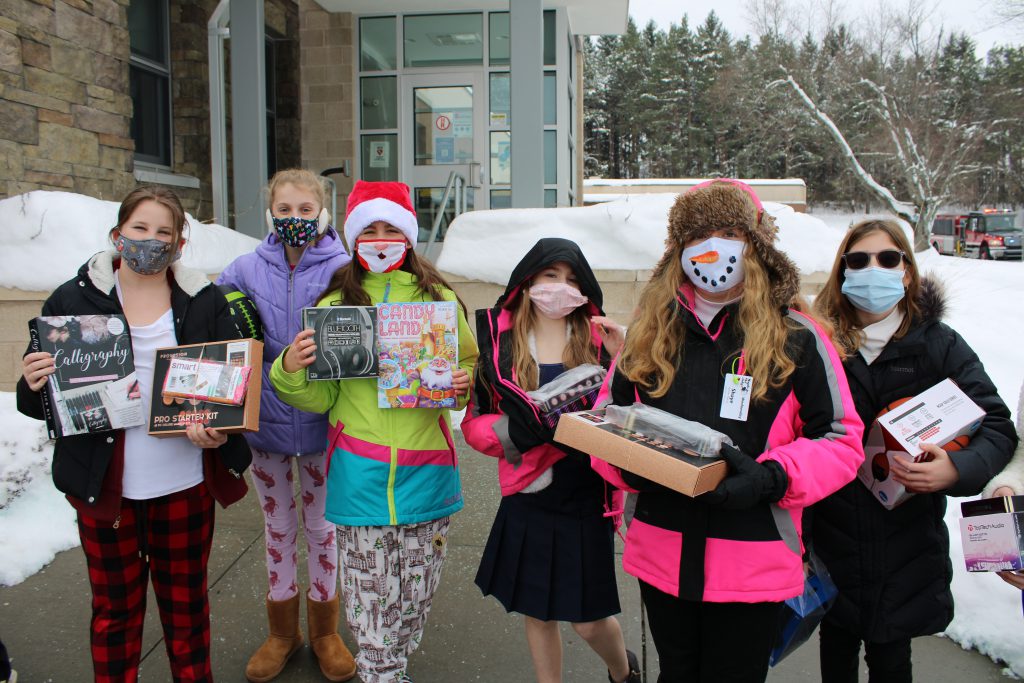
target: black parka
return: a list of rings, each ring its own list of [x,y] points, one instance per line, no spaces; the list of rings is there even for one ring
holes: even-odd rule
[[[865,439],[876,416],[894,400],[913,396],[950,377],[987,415],[966,448],[949,454],[960,475],[958,482],[945,492],[917,494],[894,509],[887,511],[858,479],[813,507],[805,521],[811,528],[811,545],[826,565],[839,591],[839,597],[825,619],[865,640],[880,643],[941,632],[953,617],[952,567],[949,555],[949,535],[943,519],[946,509],[946,496],[974,496],[1009,461],[1018,440],[1008,410],[976,354],[958,333],[940,321],[946,303],[939,285],[925,278],[918,301],[921,313],[905,336],[890,341],[872,364],[867,364],[859,352],[853,352],[844,364],[857,410],[866,425]]]
[[[120,482],[113,482],[107,475],[112,463],[123,457],[123,430],[76,435],[57,438],[54,444],[52,475],[56,488],[67,495],[76,508],[104,517],[120,508]],[[226,298],[203,274],[174,264],[169,274],[175,335],[179,345],[240,338],[242,334],[231,319]],[[117,263],[112,252],[100,252],[80,268],[78,275],[57,288],[43,304],[41,316],[104,314],[124,314],[114,286],[113,273]],[[243,436],[234,433],[216,452],[216,458],[204,457],[207,488],[221,504],[227,505],[244,495],[245,487],[241,474],[250,464],[251,452]],[[40,393],[30,390],[23,376],[17,384],[16,395],[18,412],[37,419],[44,419]]]

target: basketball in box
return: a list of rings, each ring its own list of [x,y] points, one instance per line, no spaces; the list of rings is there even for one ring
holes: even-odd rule
[[[1011,496],[968,501],[960,504],[963,517],[960,521],[961,539],[966,567],[969,572],[1016,570],[1024,569],[1024,496]]]
[[[199,422],[226,433],[258,431],[260,395],[262,380],[262,363],[263,343],[252,339],[238,339],[158,349],[156,353],[149,430],[149,434],[160,437],[184,435],[189,424]],[[240,405],[232,405],[217,395],[211,400],[196,397],[196,387],[186,386],[190,382],[185,376],[190,367],[208,369],[205,365],[210,365],[217,377],[234,381],[248,369],[248,380],[244,385],[244,397]],[[239,385],[235,384],[221,393],[233,393]],[[197,383],[203,380],[201,375],[195,375]]]
[[[920,449],[920,443],[933,443],[950,452],[964,448],[978,429],[985,414],[953,381],[946,379],[914,397],[895,401],[885,408],[871,425],[865,445],[865,459],[858,471],[858,478],[886,509],[893,509],[914,495],[892,477],[892,467],[897,455],[919,463],[931,456]]]
[[[660,442],[633,431],[621,428],[605,420],[603,410],[564,413],[559,419],[554,438],[558,442],[593,456],[610,464],[648,479],[688,496],[693,497],[714,489],[727,475],[727,463],[720,458],[705,458],[667,446]]]

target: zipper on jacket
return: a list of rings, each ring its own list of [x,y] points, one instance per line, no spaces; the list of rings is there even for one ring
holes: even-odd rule
[[[306,251],[304,251],[295,267],[289,270],[288,281],[288,310],[287,321],[294,320],[294,275]],[[293,408],[290,409],[293,425],[293,450],[297,456],[300,451],[300,423],[298,411]],[[285,254],[286,265],[288,265],[287,258],[287,254]],[[302,329],[301,319],[299,329]]]
[[[391,286],[391,279],[389,278],[385,283],[384,293],[383,294],[382,303],[389,303],[389,298]]]

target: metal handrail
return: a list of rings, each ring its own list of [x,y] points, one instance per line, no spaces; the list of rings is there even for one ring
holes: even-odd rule
[[[429,260],[432,247],[435,245],[441,222],[444,218],[445,209],[454,190],[455,194],[454,208],[456,217],[466,212],[467,204],[466,179],[460,174],[453,170],[450,173],[441,198],[438,204],[439,210],[433,222],[429,237],[423,249],[423,256]]]

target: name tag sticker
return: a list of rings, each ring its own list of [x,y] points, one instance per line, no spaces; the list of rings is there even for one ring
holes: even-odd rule
[[[752,388],[752,377],[730,373],[725,375],[725,383],[721,402],[720,417],[733,420],[746,421],[747,419]]]

